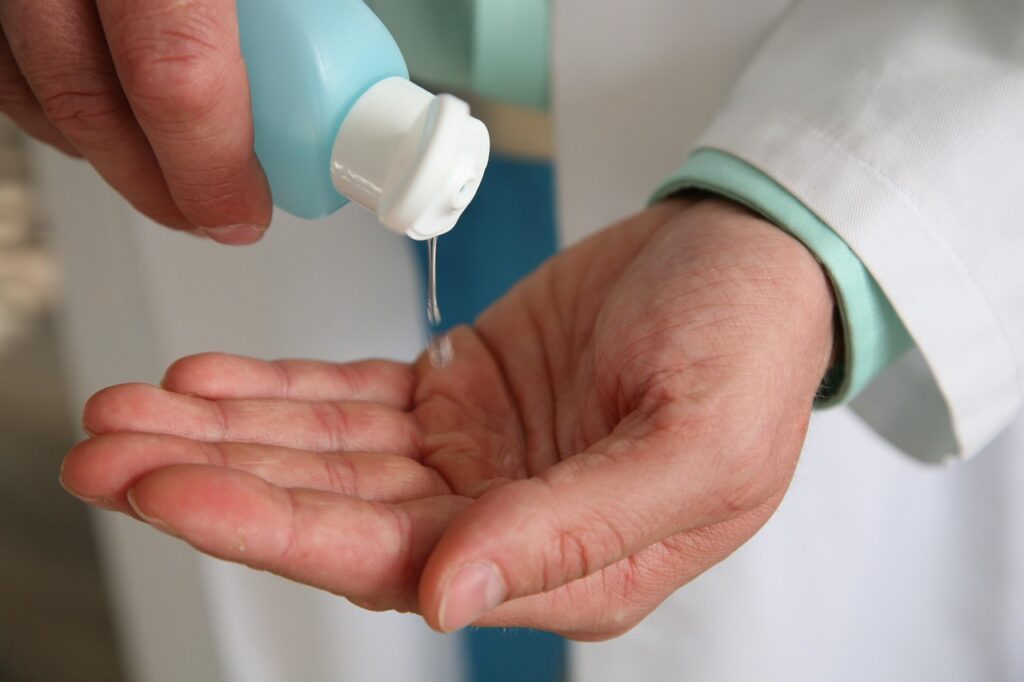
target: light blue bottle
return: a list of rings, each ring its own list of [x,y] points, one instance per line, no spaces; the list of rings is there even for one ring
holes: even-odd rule
[[[327,216],[354,200],[370,209],[389,227],[421,240],[449,231],[474,195],[486,166],[490,143],[484,126],[469,116],[467,105],[447,95],[436,97],[408,81],[408,70],[400,50],[390,33],[362,0],[237,0],[242,47],[249,74],[256,135],[256,151],[269,179],[276,206],[307,220]]]

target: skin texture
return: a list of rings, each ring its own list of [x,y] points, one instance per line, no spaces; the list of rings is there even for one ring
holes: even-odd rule
[[[611,637],[629,630],[676,590],[733,552],[762,526],[781,502],[798,460],[815,394],[832,352],[834,302],[826,276],[807,250],[777,228],[725,201],[698,199],[664,202],[555,257],[482,315],[474,326],[453,331],[455,362],[439,370],[423,359],[413,365],[376,361],[344,365],[302,361],[266,362],[216,354],[186,358],[170,368],[161,388],[134,384],[107,389],[89,400],[83,415],[89,438],[69,452],[61,477],[68,490],[97,506],[134,515],[210,554],[331,591],[368,608],[416,611],[434,628],[448,632],[469,625],[528,626],[587,641]]]
[[[0,109],[29,134],[71,155],[84,157],[108,183],[141,212],[159,223],[227,244],[248,244],[260,240],[270,222],[272,207],[269,185],[253,150],[253,128],[247,76],[240,49],[235,0],[0,0]]]

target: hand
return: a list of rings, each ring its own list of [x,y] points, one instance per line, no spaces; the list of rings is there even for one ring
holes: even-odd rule
[[[133,514],[205,552],[332,591],[370,608],[418,611],[436,628],[448,632],[471,624],[534,627],[589,641],[620,634],[639,622],[671,593],[731,553],[763,526],[784,495],[797,461],[815,395],[832,352],[833,302],[828,280],[807,250],[777,228],[724,201],[665,202],[557,256],[487,311],[474,327],[453,332],[455,362],[439,370],[423,359],[413,366],[384,362],[337,365],[293,361],[269,363],[217,354],[187,358],[170,368],[163,390],[136,384],[99,392],[85,407],[84,423],[93,437],[69,453],[62,474],[67,488],[96,505]]]
[[[13,0],[0,3],[0,108],[28,133],[72,155],[84,157],[120,193],[140,211],[159,223],[231,244],[247,244],[260,239],[269,223],[272,209],[269,185],[253,150],[253,128],[247,75],[240,49],[235,0]]]

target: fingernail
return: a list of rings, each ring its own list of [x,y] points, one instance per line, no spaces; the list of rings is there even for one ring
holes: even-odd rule
[[[134,490],[129,490],[126,495],[127,501],[137,517],[154,528],[172,537],[179,537],[168,526],[158,519],[143,512],[140,508],[135,497]]]
[[[61,474],[58,479],[59,483],[64,490],[77,499],[91,506],[108,511],[117,511],[118,508],[115,502],[106,498],[96,497],[91,497],[80,494],[67,485]]]
[[[209,237],[219,243],[229,245],[244,245],[253,243],[261,239],[266,231],[266,228],[251,224],[243,224],[239,225],[235,225],[216,227],[209,227],[199,228]]]
[[[454,632],[470,625],[505,601],[507,592],[504,581],[496,568],[490,564],[475,564],[460,569],[450,580],[441,602],[439,617],[441,629],[446,632]]]

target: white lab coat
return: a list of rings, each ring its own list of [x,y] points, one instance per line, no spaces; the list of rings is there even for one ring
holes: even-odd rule
[[[677,150],[705,144],[734,153],[766,171],[836,229],[859,255],[890,298],[920,348],[888,371],[854,406],[863,419],[844,409],[816,418],[791,493],[768,527],[738,553],[678,593],[633,632],[614,642],[573,648],[574,679],[589,682],[709,681],[1023,680],[1024,666],[1024,422],[1005,431],[1022,409],[1024,334],[1024,26],[1021,3],[857,0],[738,3],[652,1],[632,3],[625,13],[617,0],[556,2],[555,101],[563,227],[569,239],[634,208],[679,161]],[[972,454],[992,442],[972,463],[927,469],[903,453],[934,462]],[[624,94],[628,106],[602,104]],[[861,419],[869,421],[889,442],[875,435]]]
[[[1024,249],[1019,184],[1024,175],[1024,53],[1019,4],[992,1],[765,0],[725,3],[697,0],[560,0],[554,4],[554,93],[563,238],[571,242],[642,206],[655,186],[699,143],[723,148],[765,169],[838,230],[865,262],[904,319],[919,348],[889,371],[856,405],[816,417],[790,496],[764,531],[728,560],[682,590],[633,632],[613,642],[572,648],[574,678],[585,682],[687,680],[1024,680],[1024,650],[1013,639],[1024,627],[1024,427],[1011,425],[1020,410],[1024,356]],[[422,341],[417,327],[419,295],[409,254],[398,240],[371,228],[355,208],[316,227],[281,218],[266,244],[243,252],[217,249],[154,229],[98,188],[87,170],[43,153],[40,168],[68,270],[67,344],[78,404],[90,391],[115,381],[158,378],[161,367],[181,354],[203,350],[345,359],[371,353],[410,357]],[[458,664],[454,641],[434,636],[409,617],[362,614],[334,598],[196,555],[174,542],[121,520],[102,517],[101,528],[128,654],[137,680],[456,680]],[[973,462],[945,468],[924,466],[904,453],[932,462],[974,453],[992,442]]]

